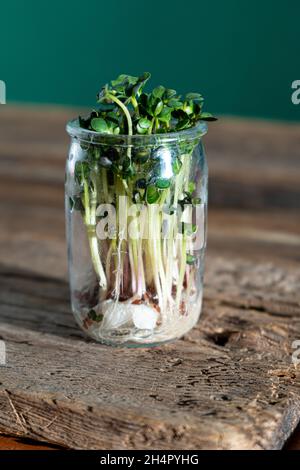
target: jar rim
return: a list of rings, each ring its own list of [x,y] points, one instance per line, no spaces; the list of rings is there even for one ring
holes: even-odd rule
[[[190,128],[174,132],[157,134],[135,134],[131,136],[124,134],[113,134],[101,133],[80,127],[78,118],[67,121],[66,129],[67,133],[72,137],[84,142],[97,144],[106,144],[124,146],[134,146],[141,145],[145,146],[159,143],[169,143],[181,141],[188,141],[200,138],[207,133],[207,123],[204,121],[200,121],[194,126]]]

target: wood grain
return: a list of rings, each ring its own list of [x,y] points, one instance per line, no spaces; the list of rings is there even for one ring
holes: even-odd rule
[[[7,345],[7,365],[0,368],[0,432],[53,442],[73,448],[92,449],[148,449],[277,449],[282,447],[300,420],[299,370],[291,363],[292,342],[300,337],[299,255],[300,239],[299,192],[300,171],[299,160],[299,126],[225,120],[207,136],[207,152],[209,156],[211,178],[208,255],[206,265],[204,309],[199,325],[181,340],[160,348],[133,350],[114,349],[98,345],[86,339],[74,323],[69,304],[64,234],[63,193],[63,171],[68,142],[63,125],[72,112],[64,109],[18,109],[8,106],[0,113],[0,335]]]

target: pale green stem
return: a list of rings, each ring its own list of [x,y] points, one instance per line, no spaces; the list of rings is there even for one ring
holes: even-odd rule
[[[155,214],[152,214],[153,210],[153,205],[148,205],[149,215],[149,229],[148,244],[151,261],[153,276],[156,289],[160,308],[164,307],[163,306],[163,302],[162,287],[160,283],[160,279],[158,273],[159,270],[157,260],[158,256],[157,255],[157,250],[155,236],[156,238],[155,228],[154,226]]]
[[[131,100],[132,104],[137,115],[138,117],[139,115],[139,108],[138,103],[134,95],[133,97],[132,95]]]
[[[182,248],[181,259],[181,263],[179,273],[179,277],[177,287],[176,300],[176,304],[178,310],[180,307],[181,300],[181,296],[183,285],[184,278],[186,266],[186,240],[185,235],[183,235]]]
[[[109,93],[107,96],[108,96],[108,98],[115,102],[122,110],[124,113],[126,117],[128,126],[128,135],[132,135],[133,134],[132,121],[131,116],[128,109],[127,108],[124,104],[123,102],[113,95]]]
[[[84,178],[84,196],[85,218],[85,223],[87,227],[87,231],[91,254],[92,261],[95,271],[99,278],[99,283],[101,287],[105,290],[107,289],[107,282],[106,277],[101,260],[100,256],[99,251],[98,241],[96,233],[96,216],[97,198],[96,194],[92,194],[90,201],[88,184]]]

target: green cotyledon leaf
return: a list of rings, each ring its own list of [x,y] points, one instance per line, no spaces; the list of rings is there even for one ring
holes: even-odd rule
[[[147,187],[146,194],[146,200],[148,204],[153,204],[158,201],[158,200],[160,196],[159,192],[155,185],[150,185]]]
[[[170,187],[171,181],[169,179],[163,178],[158,178],[156,181],[155,186],[160,189],[166,189]]]
[[[106,121],[102,118],[93,118],[91,121],[91,126],[94,131],[102,133],[107,133],[108,131],[108,125]]]

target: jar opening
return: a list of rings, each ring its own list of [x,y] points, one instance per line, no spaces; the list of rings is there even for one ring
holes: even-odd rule
[[[136,134],[131,136],[118,134],[119,135],[109,134],[105,134],[85,129],[79,126],[79,118],[68,121],[66,130],[70,136],[84,142],[98,144],[106,144],[122,146],[145,146],[159,143],[163,144],[181,141],[187,142],[188,141],[200,139],[207,131],[207,122],[201,121],[194,127],[179,131],[170,133],[143,135]]]

